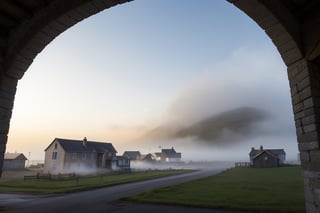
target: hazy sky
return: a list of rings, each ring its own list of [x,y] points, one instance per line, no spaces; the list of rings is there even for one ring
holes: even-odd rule
[[[247,160],[251,146],[257,147],[263,145],[267,148],[284,148],[290,158],[295,158],[298,153],[286,69],[276,49],[271,41],[256,23],[228,2],[223,0],[135,0],[135,1],[114,7],[89,18],[76,25],[59,36],[40,53],[19,83],[10,128],[7,151],[14,152],[22,152],[33,160],[40,160],[44,158],[44,150],[55,137],[81,139],[86,136],[90,140],[112,142],[120,155],[125,150],[140,150],[145,153],[159,151],[158,146],[167,147],[174,146],[177,151],[181,151],[185,160],[196,159],[224,159],[227,154],[233,159]],[[262,133],[240,140],[225,148],[217,147],[189,138],[166,141],[144,141],[140,136],[158,126],[178,123],[188,125],[209,116],[239,107],[255,107],[268,112],[270,119],[256,125],[253,130]]]

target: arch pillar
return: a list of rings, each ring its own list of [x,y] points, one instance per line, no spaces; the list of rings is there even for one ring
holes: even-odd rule
[[[7,137],[9,130],[10,120],[11,118],[14,101],[16,90],[18,80],[7,76],[2,74],[1,76],[0,74],[0,169],[0,176],[1,178],[2,171],[2,167],[4,160],[4,156],[6,149]]]
[[[302,59],[288,66],[288,75],[291,91],[292,103],[296,128],[296,132],[300,154],[302,173],[304,180],[304,188],[306,208],[306,212],[320,212],[320,133],[320,68],[318,64],[313,62],[307,61],[306,59]]]

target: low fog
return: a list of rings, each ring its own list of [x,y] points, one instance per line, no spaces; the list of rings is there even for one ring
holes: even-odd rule
[[[298,152],[290,97],[289,86],[287,78],[286,69],[279,56],[275,54],[273,48],[263,50],[249,49],[241,49],[234,52],[228,59],[221,61],[201,72],[199,76],[187,85],[170,105],[167,112],[163,113],[159,121],[148,124],[148,128],[138,139],[141,143],[157,147],[174,147],[178,152],[182,152],[183,158],[187,160],[247,160],[250,149],[262,145],[266,148],[284,148],[287,154],[287,159],[295,160]]]

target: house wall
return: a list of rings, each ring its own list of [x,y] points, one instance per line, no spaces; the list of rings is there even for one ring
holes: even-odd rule
[[[166,158],[165,161],[168,162],[180,162],[181,160],[181,158]]]
[[[4,170],[21,170],[25,169],[25,160],[23,159],[17,159],[11,160],[12,159],[8,160],[4,160],[3,169]]]
[[[272,156],[265,152],[263,153],[257,157],[258,158],[253,159],[253,166],[257,168],[265,168],[278,167],[278,159]]]
[[[67,152],[69,153],[65,153],[65,163],[64,172],[89,172],[96,169],[97,167],[97,153],[89,152],[77,152],[71,153]]]
[[[51,143],[51,144],[45,152],[45,158],[44,169],[44,173],[54,173],[52,174],[58,173],[62,173],[64,169],[65,156],[65,152],[61,145],[56,141],[55,141]],[[57,154],[56,159],[52,159],[53,157],[53,152],[57,152]]]
[[[285,154],[280,154],[279,156],[278,154],[279,161],[280,159],[279,164],[282,165],[285,163]]]

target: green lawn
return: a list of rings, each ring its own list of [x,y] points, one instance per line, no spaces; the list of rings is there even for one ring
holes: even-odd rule
[[[243,210],[255,210],[261,212],[305,212],[303,190],[303,180],[301,176],[299,167],[284,167],[280,168],[257,169],[251,168],[236,168],[222,173],[218,175],[181,184],[173,186],[160,188],[155,190],[143,193],[139,195],[122,199],[125,200],[158,203],[185,205],[201,207],[219,208]]]
[[[191,170],[151,170],[149,171],[140,172],[120,173],[111,173],[102,175],[81,177],[77,180],[24,180],[16,180],[8,181],[0,183],[0,192],[17,192],[40,193],[66,193],[86,190],[121,184],[151,179],[180,174],[193,171]]]

